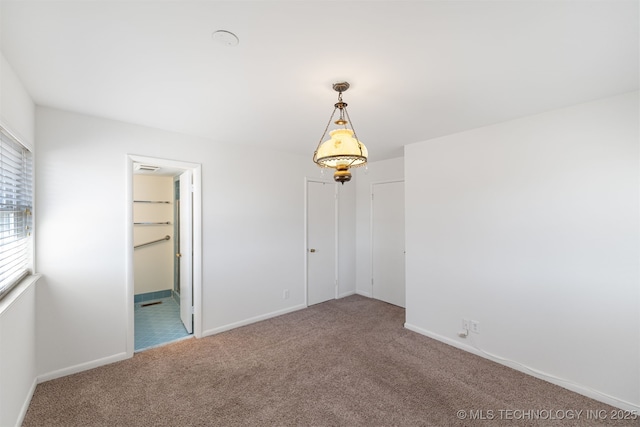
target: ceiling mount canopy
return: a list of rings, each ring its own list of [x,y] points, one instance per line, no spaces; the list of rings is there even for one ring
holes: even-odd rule
[[[333,84],[333,89],[338,92],[338,102],[334,105],[334,109],[331,115],[316,149],[314,153],[313,160],[319,167],[335,169],[334,180],[343,184],[351,180],[351,176],[350,168],[366,165],[368,154],[366,147],[358,140],[347,110],[347,103],[343,102],[341,94],[350,88],[349,82],[339,82]],[[330,138],[323,142],[329,127],[337,110],[339,110],[339,117],[334,123],[341,127],[329,132]]]

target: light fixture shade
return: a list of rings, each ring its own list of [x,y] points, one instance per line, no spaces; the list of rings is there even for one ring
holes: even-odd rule
[[[336,168],[340,165],[345,165],[349,167],[358,167],[367,163],[368,152],[364,144],[357,140],[354,136],[354,130],[343,128],[345,129],[337,129],[330,132],[330,139],[322,143],[317,151],[315,162],[322,167],[327,167]]]

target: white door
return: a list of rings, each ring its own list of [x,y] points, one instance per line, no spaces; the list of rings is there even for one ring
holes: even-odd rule
[[[405,308],[405,263],[404,182],[391,182],[372,185],[372,294],[374,298]]]
[[[179,252],[177,255],[180,261],[179,271],[180,281],[180,315],[182,322],[189,333],[193,333],[193,236],[192,223],[193,219],[192,212],[193,201],[192,184],[192,172],[188,170],[183,173],[179,176],[180,183],[179,214]]]
[[[312,305],[336,298],[336,184],[308,181],[307,186],[307,304]]]

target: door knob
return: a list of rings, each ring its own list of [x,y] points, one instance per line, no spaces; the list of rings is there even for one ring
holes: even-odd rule
[[[316,249],[315,249],[311,248],[313,249],[308,250],[312,253],[316,252]]]
[[[176,253],[176,257],[180,258],[181,257],[182,257],[181,253]]]

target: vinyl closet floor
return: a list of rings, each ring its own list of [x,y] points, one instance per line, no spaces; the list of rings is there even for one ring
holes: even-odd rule
[[[187,338],[192,336],[186,330],[180,318],[180,310],[178,305],[173,298],[169,297],[155,300],[136,303],[134,308],[135,336],[135,344],[134,348],[136,352],[159,346],[167,343]]]

